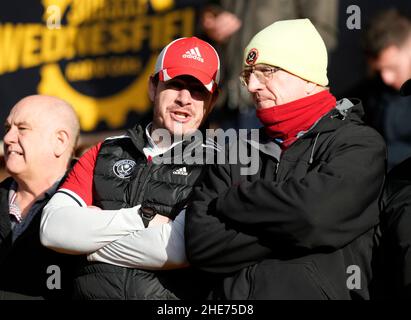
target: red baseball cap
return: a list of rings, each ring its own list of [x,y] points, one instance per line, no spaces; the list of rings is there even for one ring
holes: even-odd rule
[[[215,49],[208,43],[196,37],[187,37],[185,38],[180,38],[173,41],[164,48],[159,55],[156,62],[154,74],[159,73],[159,79],[162,81],[167,81],[175,77],[183,75],[189,75],[194,77],[200,81],[211,93],[214,92],[218,85],[220,76],[220,62],[219,57]]]

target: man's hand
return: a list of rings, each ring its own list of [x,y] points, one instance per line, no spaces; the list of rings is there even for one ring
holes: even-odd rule
[[[217,13],[210,10],[205,10],[202,17],[202,26],[207,36],[218,43],[223,43],[227,41],[232,35],[238,31],[242,24],[242,21],[235,15],[227,11],[222,11]]]
[[[92,206],[88,206],[87,208],[98,210],[103,210],[99,207],[95,206],[90,205]]]
[[[158,214],[156,214],[152,220],[149,223],[148,227],[157,226],[163,224],[169,223],[171,220],[171,219],[165,216]]]

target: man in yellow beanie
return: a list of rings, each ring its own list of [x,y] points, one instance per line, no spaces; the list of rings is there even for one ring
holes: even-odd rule
[[[258,173],[242,175],[243,164],[225,164],[210,167],[200,187],[196,189],[187,211],[185,232],[187,256],[192,265],[203,270],[223,275],[222,284],[213,291],[213,298],[228,299],[370,299],[371,267],[374,238],[379,216],[378,201],[384,179],[386,151],[384,141],[376,131],[364,125],[361,119],[363,111],[360,101],[344,99],[337,101],[328,89],[326,48],[318,32],[308,19],[278,21],[259,32],[245,49],[241,79],[253,98],[257,114],[263,125],[259,132],[259,141],[247,140],[248,154],[257,154]]]

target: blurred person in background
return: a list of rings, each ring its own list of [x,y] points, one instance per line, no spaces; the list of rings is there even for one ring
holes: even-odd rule
[[[411,299],[411,223],[411,157],[403,161],[392,169],[387,176],[386,182],[383,195],[381,199],[381,225],[382,235],[378,261],[377,294],[377,298],[400,299]],[[411,96],[411,78],[401,86],[400,91],[401,95],[406,96]]]
[[[370,77],[362,83],[350,90],[346,95],[354,96],[360,98],[364,105],[366,123],[373,127],[382,134],[387,144],[388,160],[388,170],[411,156],[411,128],[409,124],[411,120],[411,97],[400,96],[400,89],[403,83],[411,77],[411,18],[397,9],[391,9],[380,12],[372,18],[364,34],[363,44],[370,71]]]

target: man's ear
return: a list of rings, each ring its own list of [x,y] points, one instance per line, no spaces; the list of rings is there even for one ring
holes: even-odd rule
[[[210,103],[210,107],[208,108],[209,110],[207,115],[213,110],[215,105],[217,102],[218,98],[220,94],[220,90],[218,87],[213,93]]]
[[[220,93],[220,89],[218,87],[213,93],[213,95],[211,101],[211,106],[214,106],[216,103]]]
[[[152,76],[150,76],[149,81],[149,97],[152,103],[153,102],[154,102],[156,94],[157,87],[158,83],[156,82],[154,77]]]
[[[220,92],[221,91],[217,88],[213,93],[209,102],[209,104],[207,108],[205,106],[203,121],[203,123],[214,108],[215,105],[219,96]]]
[[[55,132],[54,149],[54,153],[56,157],[61,157],[66,151],[70,146],[70,142],[69,133],[64,129],[60,129]]]

